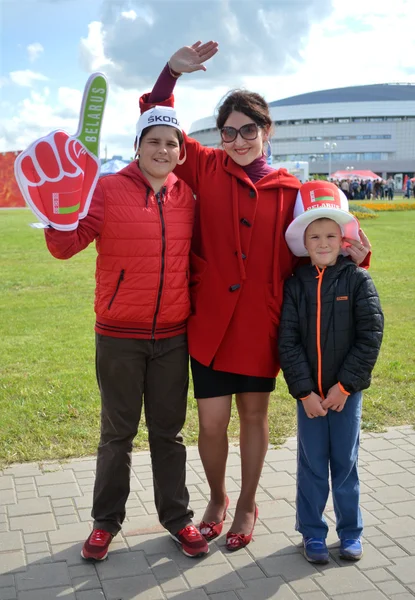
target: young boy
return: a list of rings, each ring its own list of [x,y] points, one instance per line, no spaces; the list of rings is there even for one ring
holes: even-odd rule
[[[296,528],[303,536],[305,558],[310,562],[325,564],[330,559],[325,539],[329,529],[323,515],[329,492],[329,465],[330,469],[337,532],[340,539],[340,557],[349,560],[359,560],[363,553],[361,535],[363,527],[359,504],[358,454],[362,396],[362,390],[369,387],[373,368],[379,353],[383,332],[383,315],[376,289],[367,271],[357,266],[347,256],[341,256],[344,236],[358,240],[359,226],[357,220],[349,213],[347,200],[343,192],[331,183],[314,181],[303,185],[298,194],[293,220],[286,233],[286,240],[292,252],[298,256],[310,256],[311,264],[301,265],[286,283],[279,335],[280,362],[290,392],[297,401],[298,433],[297,510]]]

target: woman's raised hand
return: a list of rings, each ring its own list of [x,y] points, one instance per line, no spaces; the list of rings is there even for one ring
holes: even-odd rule
[[[213,57],[218,52],[218,42],[210,41],[204,44],[198,41],[191,46],[185,46],[176,51],[171,57],[169,61],[169,65],[172,70],[177,73],[188,73],[200,70],[206,71],[206,68],[203,63]]]

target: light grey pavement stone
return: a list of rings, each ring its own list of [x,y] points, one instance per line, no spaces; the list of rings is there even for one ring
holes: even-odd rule
[[[26,561],[25,554],[21,551],[6,551],[0,554],[0,576],[5,575],[12,573],[17,573],[26,569]]]
[[[16,504],[16,493],[14,489],[3,489],[5,490],[1,490],[0,497],[0,505],[9,505]]]
[[[52,485],[45,485],[38,488],[39,492],[39,496],[44,497],[49,497],[53,499],[58,499],[78,496],[82,496],[79,486],[75,483],[64,483],[66,484]]]
[[[0,600],[15,600],[17,599],[15,587],[10,587],[8,588],[0,588]]]
[[[342,569],[337,569],[325,570],[323,577],[319,578],[318,583],[329,596],[351,593],[355,594],[376,589],[374,585],[361,573],[356,570],[355,567],[350,567]],[[354,573],[350,573],[353,569]]]
[[[298,597],[284,581],[281,577],[275,577],[273,578],[265,578],[249,582],[247,588],[239,591],[238,593],[242,600],[294,600]]]
[[[0,491],[3,490],[13,489],[14,485],[14,480],[12,476],[3,475],[3,476],[0,480]]]
[[[52,509],[51,504],[49,498],[36,498],[29,500],[22,500],[17,504],[8,506],[7,512],[9,517],[14,517],[34,515],[42,514],[47,513],[51,513]]]
[[[4,533],[0,533],[0,552],[3,553],[8,551],[19,550],[23,549],[23,543],[22,536],[20,532],[8,532]]]
[[[76,600],[106,600],[103,592],[102,589],[95,589],[97,590],[81,591],[77,591],[76,596]]]
[[[120,579],[115,579],[107,581],[103,583],[103,590],[107,599],[108,600],[163,600],[163,594],[159,586],[157,581],[153,575],[142,575],[138,577],[131,577]]]
[[[171,599],[178,600],[207,600],[215,596],[207,596],[204,590],[200,589],[194,589],[185,592],[181,592],[167,593],[166,596],[169,600]]]
[[[10,518],[10,530],[21,530],[24,534],[56,530],[56,522],[53,513],[46,513],[48,514],[14,517]]]
[[[69,587],[61,587],[57,588],[43,588],[39,590],[33,590],[20,592],[18,595],[18,600],[62,600],[60,599],[69,600],[76,600],[76,597],[73,588]]]
[[[95,469],[95,457],[67,461],[13,465],[0,472],[0,600],[386,600],[408,600],[415,597],[415,431],[409,426],[390,429],[382,434],[363,434],[361,453],[361,503],[364,520],[364,557],[354,564],[340,559],[332,497],[328,500],[326,514],[330,528],[328,538],[330,561],[326,566],[311,565],[304,559],[300,534],[295,531],[296,461],[296,439],[290,439],[280,448],[269,449],[257,494],[259,516],[252,543],[236,553],[229,553],[225,547],[226,532],[232,521],[241,481],[239,447],[231,446],[227,468],[227,487],[231,503],[222,536],[210,544],[210,553],[200,560],[184,556],[159,523],[155,512],[150,456],[148,452],[134,453],[131,489],[123,530],[111,543],[108,560],[94,564],[83,560],[80,555],[83,542],[90,533],[92,524],[90,516]],[[203,514],[209,492],[197,448],[188,448],[187,479],[196,524]]]

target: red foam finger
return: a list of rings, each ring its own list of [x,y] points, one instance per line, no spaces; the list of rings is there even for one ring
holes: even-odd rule
[[[68,154],[71,158],[74,163],[79,166],[83,169],[85,162],[85,158],[86,152],[82,144],[76,139],[72,139],[68,145]]]
[[[54,179],[58,177],[60,173],[60,168],[56,158],[54,150],[51,146],[49,142],[42,140],[36,145],[35,150],[35,154],[41,170],[42,170],[47,178]]]
[[[85,162],[83,166],[84,174],[81,207],[80,211],[83,212],[85,208],[86,203],[90,200],[91,191],[95,187],[96,183],[96,178],[98,174],[99,167],[96,161],[92,157],[85,153]]]
[[[74,174],[77,170],[76,161],[72,160],[74,159],[73,153],[71,151],[72,139],[68,144],[69,135],[63,131],[55,132],[54,139],[59,157],[62,167],[63,172],[69,174]]]
[[[38,184],[41,180],[39,175],[31,157],[26,155],[22,160],[20,165],[21,171],[26,179],[33,184]]]

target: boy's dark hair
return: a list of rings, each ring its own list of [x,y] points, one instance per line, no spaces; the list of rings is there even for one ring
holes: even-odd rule
[[[152,125],[145,128],[144,128],[138,141],[138,146],[140,146],[141,142],[152,129],[159,126],[160,125]],[[181,149],[184,140],[182,132],[177,129],[178,128],[172,127],[173,128],[177,136],[179,142],[179,146]]]

